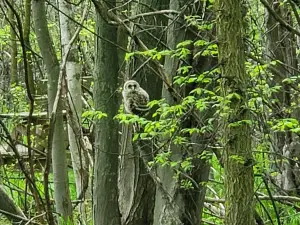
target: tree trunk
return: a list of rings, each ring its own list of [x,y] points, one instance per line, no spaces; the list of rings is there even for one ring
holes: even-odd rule
[[[118,125],[117,121],[113,119],[119,109],[117,92],[118,86],[118,60],[117,47],[99,38],[95,37],[96,39],[95,60],[94,83],[94,94],[95,110],[101,111],[107,114],[107,117],[96,121],[95,126],[95,148],[96,152],[95,156],[94,173],[93,210],[93,219],[95,225],[121,225],[121,217],[118,204],[118,191],[117,187],[118,181]],[[117,27],[110,25],[101,17],[100,13],[96,9],[96,33],[100,36],[116,43],[117,39]],[[117,1],[110,1],[110,7],[113,8]]]
[[[11,66],[10,70],[11,76],[11,84],[17,84],[18,80],[17,73],[17,58],[18,50],[17,52],[16,27],[16,23],[14,14],[12,10],[10,8],[8,13],[9,19],[11,23],[10,31],[11,45]],[[11,2],[13,6],[14,4],[14,0],[12,0]]]
[[[174,203],[170,204],[165,196],[164,198],[165,193],[157,187],[155,202],[154,217],[154,225],[179,225],[183,224],[181,218],[182,213],[181,209],[184,209],[184,205],[182,197],[177,191],[179,186],[178,182],[174,178],[175,174],[173,168],[159,166],[157,169],[157,174],[162,182],[163,188],[170,196],[170,197]],[[185,36],[185,32],[179,29],[180,25],[178,24],[178,20],[183,21],[181,17],[176,20],[176,16],[172,16],[168,23],[169,28],[167,32],[167,46],[171,49],[175,49],[178,43],[184,40]],[[165,60],[164,67],[166,74],[169,74],[168,81],[171,83],[177,71],[180,60],[176,57],[167,56]],[[167,87],[164,86],[162,90],[162,98],[165,98],[167,103],[171,105],[175,104],[174,99]],[[180,161],[182,157],[180,149],[176,146],[172,146],[172,161]],[[171,0],[169,7],[172,10],[179,10],[184,3],[183,1],[177,0]]]
[[[88,169],[89,168],[80,141],[82,139],[81,122],[82,109],[81,90],[81,84],[80,67],[79,63],[77,47],[75,42],[71,49],[68,53],[68,57],[66,65],[66,70],[68,90],[68,104],[69,108],[68,113],[68,132],[71,156],[76,186],[77,196],[84,199],[83,193],[87,189],[89,176]],[[73,18],[73,12],[72,5],[64,0],[59,0],[59,7],[62,13],[59,14],[60,19],[61,35],[61,39],[62,49],[63,55],[67,54],[66,52],[66,48],[75,32],[74,23],[68,18]],[[79,204],[81,220],[86,221],[86,215],[85,204]]]
[[[23,30],[24,36],[24,40],[27,50],[26,55],[27,53],[27,60],[28,76],[28,80],[29,88],[31,95],[35,95],[35,90],[33,74],[32,69],[32,60],[30,48],[30,36],[31,18],[31,0],[25,0],[24,6],[25,8],[24,28],[24,32]]]
[[[164,193],[157,187],[154,217],[154,225],[165,224],[182,224],[189,225],[200,224],[204,203],[204,199],[206,191],[205,185],[201,185],[207,182],[210,168],[206,161],[194,158],[192,163],[194,167],[190,174],[191,178],[199,185],[197,187],[193,186],[193,189],[184,190],[180,189],[180,185],[179,181],[173,178],[175,174],[173,169],[166,166],[157,168],[157,173],[161,180],[164,188],[171,198],[173,202],[173,206],[163,197]],[[210,57],[202,57],[200,60],[196,59],[194,60],[190,58],[183,60],[178,59],[180,58],[167,56],[165,60],[164,67],[166,74],[170,74],[167,80],[171,83],[175,75],[176,77],[178,68],[185,64],[193,65],[193,68],[199,73],[209,70],[213,65],[214,61],[211,60]],[[183,18],[177,15],[170,15],[167,34],[167,45],[169,49],[176,49],[177,44],[187,39],[198,39],[202,35],[196,36],[194,34],[187,31],[183,25],[185,22]],[[200,155],[205,148],[205,136],[193,135],[189,138],[191,143],[199,143],[193,147],[193,152]],[[174,99],[174,96],[169,92],[168,87],[164,86],[162,92],[162,98],[165,98],[167,103],[171,105],[178,104]],[[171,146],[172,156],[172,161],[179,161],[183,159],[182,149],[174,145]],[[187,1],[175,0],[171,1],[169,6],[170,10],[180,11]],[[189,9],[188,6],[184,14],[187,15],[198,15],[203,5],[198,3],[195,11]],[[185,128],[190,128],[199,126],[193,118],[189,118],[185,124],[180,125]],[[207,112],[206,116],[200,115],[204,123],[207,119]],[[190,92],[189,87],[182,91],[188,93]]]
[[[224,78],[222,85],[222,94],[225,101],[229,101],[223,108],[229,107],[224,113],[228,116],[224,116],[224,129],[222,134],[222,138],[224,145],[225,199],[226,199],[225,205],[226,209],[225,225],[254,225],[254,206],[253,202],[254,190],[253,158],[251,148],[251,139],[250,126],[246,121],[250,120],[249,110],[247,107],[247,90],[249,79],[246,73],[245,66],[245,48],[244,37],[245,39],[244,26],[245,22],[242,13],[242,1],[238,0],[230,0],[224,1],[216,0],[217,24],[217,36],[219,47],[219,61],[221,65],[221,73]]]
[[[120,159],[119,196],[120,209],[122,216],[122,225],[136,225],[153,224],[153,217],[155,194],[155,185],[152,179],[148,173],[140,153],[136,145],[132,145],[133,130],[131,125],[123,125],[122,128]],[[141,66],[145,63],[143,58],[136,57],[127,64],[127,69],[125,72],[124,80],[133,79],[137,80],[141,85],[149,94],[151,99],[160,99],[162,83],[159,77],[154,74],[152,70],[147,67],[147,65]],[[137,37],[143,40],[144,44],[150,49],[154,48],[160,45],[159,40],[164,41],[164,38],[162,38],[163,28],[162,24],[166,24],[166,18],[161,15],[157,16],[152,16],[141,18],[137,21],[137,25],[133,25],[133,33],[137,34]],[[165,9],[168,2],[168,0],[159,1],[143,0],[137,4],[132,2],[132,10],[134,15],[150,12],[154,9]],[[135,42],[134,38],[130,38],[130,42],[129,51],[138,51],[142,50]],[[142,149],[143,152],[148,152],[147,156],[151,155],[152,149],[152,145],[144,143]],[[148,30],[149,26],[154,26],[150,31]]]
[[[64,142],[65,132],[63,124],[63,118],[61,100],[59,100],[53,133],[52,148],[52,162],[53,172],[54,192],[54,196],[56,211],[63,219],[62,223],[70,219],[72,212],[69,191],[68,178],[66,154],[66,146]],[[36,35],[39,47],[41,52],[48,76],[48,109],[51,114],[57,91],[59,71],[59,66],[53,43],[52,43],[47,25],[45,6],[45,0],[34,0],[32,6],[34,25]],[[51,151],[51,148],[46,150]]]

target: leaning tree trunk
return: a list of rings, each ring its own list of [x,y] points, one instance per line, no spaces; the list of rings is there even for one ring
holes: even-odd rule
[[[221,73],[224,78],[221,88],[222,94],[228,103],[224,103],[228,108],[224,113],[224,129],[222,133],[224,142],[224,147],[225,197],[226,201],[225,204],[226,210],[225,225],[254,225],[254,203],[253,205],[254,189],[253,158],[251,148],[251,135],[249,123],[246,122],[250,120],[250,114],[247,105],[248,98],[246,93],[249,80],[245,68],[245,44],[244,40],[245,36],[244,26],[245,22],[242,13],[244,11],[242,7],[242,1],[238,0],[226,0],[228,1],[216,0],[217,26],[217,36],[219,48],[219,61],[221,65]]]
[[[56,212],[61,216],[64,222],[67,222],[70,218],[72,211],[69,191],[68,178],[66,154],[66,146],[64,142],[65,133],[63,125],[63,117],[61,99],[58,104],[53,132],[52,149],[47,149],[47,151],[52,151],[53,183],[54,181],[54,196]],[[48,109],[50,113],[53,111],[53,107],[57,92],[59,72],[59,65],[53,43],[52,43],[47,25],[46,13],[44,0],[34,0],[32,6],[34,25],[36,35],[39,47],[41,52],[48,76]]]
[[[116,46],[102,39],[95,37],[96,41],[95,51],[94,94],[95,110],[104,112],[108,116],[95,122],[95,152],[93,199],[93,219],[95,225],[121,225],[121,217],[118,204],[118,124],[114,117],[117,113],[119,108],[118,101],[118,56]],[[116,43],[117,39],[117,27],[109,24],[102,17],[102,16],[98,10],[96,10],[96,31],[99,36]],[[117,1],[110,1],[110,7],[113,8]]]

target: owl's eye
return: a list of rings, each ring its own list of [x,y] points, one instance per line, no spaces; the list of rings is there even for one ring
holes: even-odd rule
[[[138,85],[133,85],[134,90],[137,86]]]
[[[128,85],[129,90],[130,89],[132,85]]]

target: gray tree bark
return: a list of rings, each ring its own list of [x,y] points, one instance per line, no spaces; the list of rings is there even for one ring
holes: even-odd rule
[[[64,138],[66,134],[64,129],[63,122],[62,105],[60,100],[58,104],[54,129],[52,144],[52,162],[53,172],[54,192],[54,196],[56,212],[60,215],[65,222],[71,217],[72,212],[69,191],[67,167],[66,152],[66,145],[64,142]],[[48,109],[51,114],[57,91],[59,71],[59,63],[56,56],[54,46],[51,39],[47,25],[47,21],[45,7],[45,0],[33,0],[32,5],[34,27],[38,43],[43,59],[44,64],[48,75]]]
[[[95,110],[101,111],[107,114],[107,117],[96,121],[95,126],[95,152],[93,199],[93,219],[95,225],[121,225],[121,217],[118,204],[118,192],[117,188],[118,180],[118,156],[119,152],[118,143],[118,122],[112,118],[117,114],[119,108],[118,101],[118,95],[117,91],[118,87],[118,60],[117,47],[99,38],[96,37],[94,81],[94,94]],[[117,27],[110,25],[101,17],[100,13],[96,9],[96,32],[98,35],[116,43],[117,39]],[[116,2],[117,1],[110,1],[110,7],[114,7]]]
[[[68,58],[66,64],[66,71],[68,90],[67,97],[68,95],[68,133],[72,163],[76,186],[77,196],[85,200],[85,195],[83,194],[87,189],[89,177],[89,169],[86,154],[83,150],[81,140],[83,136],[81,128],[82,103],[81,96],[81,84],[80,67],[76,42],[72,46],[69,53],[67,48],[75,31],[74,23],[69,18],[74,18],[72,5],[64,0],[59,0],[59,8],[64,13],[59,14],[60,19],[62,51],[63,55],[68,54]],[[79,209],[82,222],[87,220],[86,208],[87,204],[80,204]]]
[[[180,183],[173,178],[175,174],[174,170],[165,166],[157,168],[157,173],[161,181],[164,191],[157,187],[156,196],[154,216],[154,224],[158,225],[162,224],[166,225],[181,224],[189,225],[200,224],[204,203],[206,188],[200,184],[205,183],[208,179],[210,166],[203,160],[194,159],[193,164],[194,168],[191,172],[192,179],[199,185],[192,190],[184,190],[180,189]],[[169,20],[167,35],[167,46],[171,49],[175,49],[177,44],[187,39],[195,39],[194,35],[187,32],[183,25],[185,23],[182,17],[175,15],[168,15],[171,17]],[[199,72],[207,70],[213,66],[213,62],[207,57],[203,57],[198,64],[196,60],[186,59],[185,62],[175,57],[171,57],[167,56],[165,60],[164,67],[166,74],[169,74],[168,82],[171,82],[177,73],[177,69],[184,64],[187,63],[194,66]],[[193,135],[191,138],[191,142],[196,143],[203,143],[193,147],[193,151],[199,155],[205,148],[205,137]],[[169,91],[167,86],[164,86],[162,92],[162,98],[165,98],[167,103],[171,105],[176,104],[174,97]],[[171,146],[172,156],[172,161],[179,161],[183,159],[182,149],[178,148],[176,145]],[[187,1],[177,0],[170,1],[169,9],[177,11],[180,11]],[[197,126],[197,122],[190,118],[187,125],[182,124],[182,126]],[[196,11],[191,11],[187,10],[186,15],[190,14],[194,15],[200,12]],[[164,197],[167,193],[172,201],[172,202],[165,197]],[[202,115],[203,122],[208,118]],[[203,6],[197,5],[198,10]],[[190,90],[185,90],[186,92]]]

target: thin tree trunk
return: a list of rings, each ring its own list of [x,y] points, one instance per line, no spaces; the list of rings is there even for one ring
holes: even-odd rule
[[[65,133],[63,123],[63,118],[61,100],[59,100],[56,117],[53,134],[52,149],[46,149],[52,152],[53,181],[54,183],[54,196],[56,212],[63,218],[59,220],[61,223],[69,221],[72,213],[68,181],[67,162],[66,157],[66,146],[64,142]],[[59,71],[59,65],[51,39],[47,25],[45,6],[45,0],[34,0],[32,6],[34,25],[36,35],[39,47],[41,52],[48,76],[48,109],[51,114],[53,106],[57,91]]]
[[[278,60],[282,62],[285,62],[284,56],[286,47],[284,41],[286,34],[284,34],[284,31],[273,16],[266,12],[266,30],[267,28],[266,37],[266,61]],[[288,93],[285,86],[282,83],[283,77],[275,75],[273,81],[271,85],[283,85],[278,92],[273,94],[273,99],[278,99],[278,103],[273,105],[274,113],[278,115],[278,117],[284,118],[285,116],[282,115],[284,110],[283,110],[287,105]],[[279,172],[281,157],[279,159],[276,155],[280,155],[283,153],[286,140],[286,136],[285,132],[274,132],[273,135],[273,146],[271,146],[271,150],[277,154],[271,155],[271,162],[275,162],[271,164],[272,169]],[[272,0],[267,0],[274,10],[278,15],[282,16],[281,12],[284,7],[280,6],[279,2]],[[283,75],[286,73],[284,66],[280,64],[274,65],[279,72]],[[290,189],[291,188],[290,183],[285,188]]]
[[[96,152],[95,156],[94,173],[93,210],[93,219],[95,225],[121,225],[121,217],[118,204],[118,148],[118,125],[117,121],[113,119],[119,109],[117,92],[118,86],[118,60],[117,47],[99,38],[96,37],[95,64],[94,78],[95,82],[94,87],[94,94],[95,110],[101,111],[107,114],[107,117],[96,121],[95,126],[95,148]],[[110,25],[101,17],[100,13],[96,9],[96,33],[100,36],[116,43],[117,39],[117,27]],[[110,7],[112,8],[116,5],[116,1],[110,1]]]
[[[88,170],[88,166],[82,146],[80,145],[80,141],[82,137],[81,124],[82,107],[81,92],[81,83],[80,68],[78,56],[78,51],[75,42],[71,49],[68,53],[68,57],[66,65],[66,70],[68,89],[68,101],[70,112],[68,115],[68,132],[71,156],[76,185],[77,196],[84,199],[85,195],[82,194],[87,188],[89,175]],[[61,35],[61,39],[62,49],[63,55],[66,54],[66,49],[75,31],[74,24],[67,16],[73,19],[73,12],[72,5],[64,0],[59,0],[59,8],[63,12],[59,14],[60,19]],[[79,208],[82,221],[86,221],[86,216],[85,204],[80,204]]]
[[[217,36],[219,47],[219,61],[221,64],[221,73],[224,78],[222,85],[222,96],[230,102],[226,104],[229,109],[223,112],[227,114],[224,118],[224,128],[223,133],[224,147],[225,197],[225,204],[226,210],[225,225],[254,225],[254,202],[253,204],[254,188],[253,159],[251,148],[251,136],[249,124],[246,122],[241,122],[250,120],[249,110],[247,107],[247,87],[249,80],[246,73],[245,66],[245,45],[244,41],[245,35],[244,26],[245,22],[242,13],[244,11],[242,7],[242,1],[238,0],[228,0],[224,1],[216,0],[217,24]],[[227,97],[233,95],[232,99]]]
[[[25,11],[24,26],[23,30],[24,28],[23,34],[24,32],[24,41],[27,48],[28,49],[26,53],[27,55],[27,60],[28,76],[28,80],[29,88],[31,95],[33,95],[35,94],[35,90],[33,74],[32,69],[32,61],[31,52],[29,51],[30,45],[30,35],[31,17],[31,0],[25,0],[24,7],[25,5]]]
[[[11,78],[11,84],[15,84],[18,82],[17,71],[17,56],[18,50],[17,52],[16,30],[16,26],[15,17],[13,12],[10,8],[8,14],[9,20],[11,23],[10,31],[11,49],[11,66],[10,70]],[[13,6],[14,4],[14,0],[12,0],[11,2]]]

